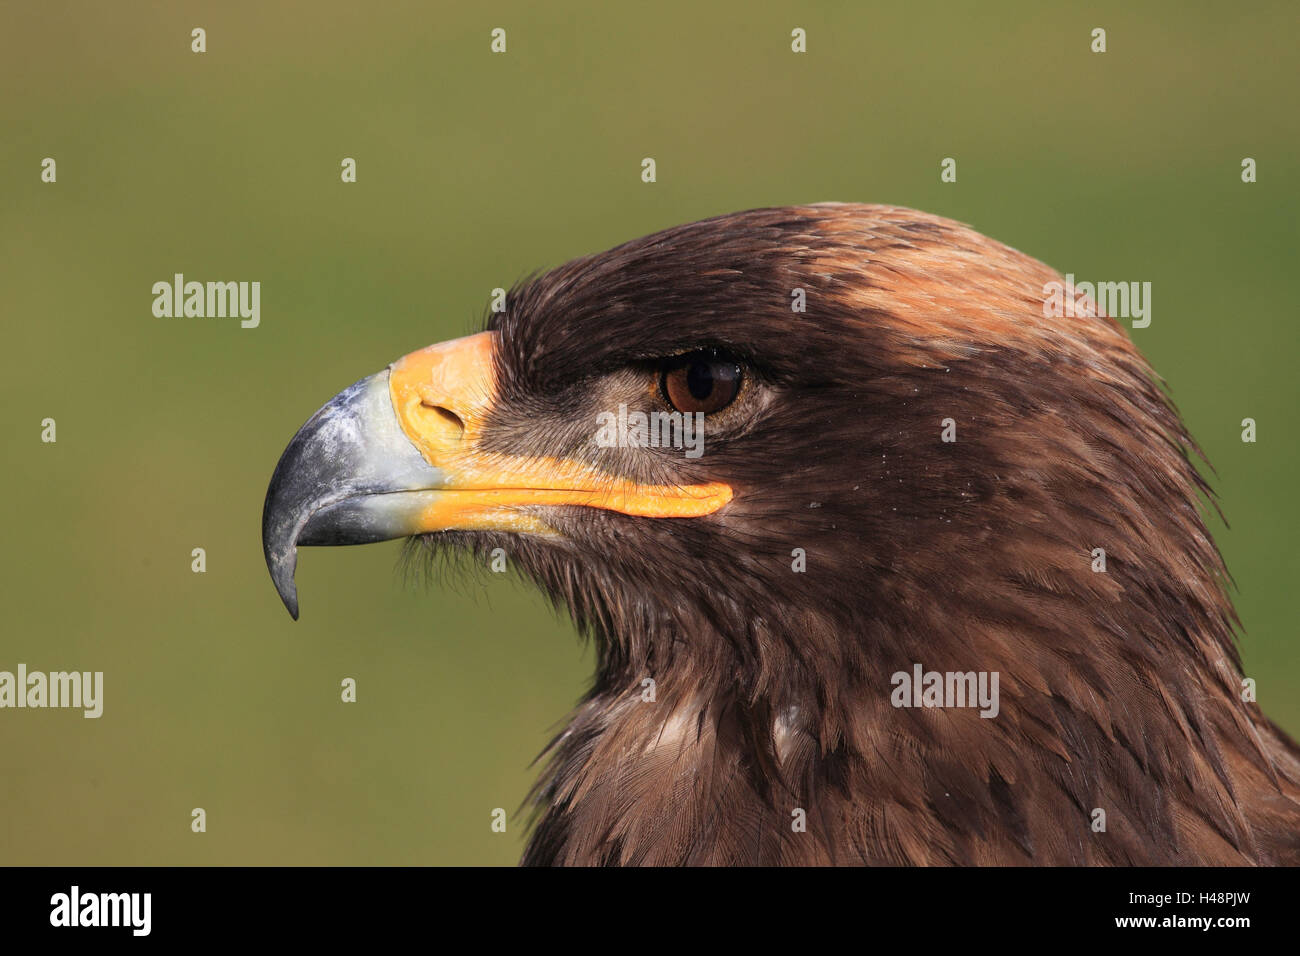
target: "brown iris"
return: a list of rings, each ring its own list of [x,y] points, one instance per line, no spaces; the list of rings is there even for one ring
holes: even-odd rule
[[[724,353],[717,350],[706,350],[686,354],[670,360],[662,372],[661,387],[665,398],[675,410],[685,413],[712,413],[724,408],[734,400],[741,386],[743,373],[740,364]]]

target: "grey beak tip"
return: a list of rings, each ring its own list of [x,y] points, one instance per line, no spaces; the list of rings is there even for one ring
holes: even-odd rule
[[[420,496],[395,492],[421,492],[442,487],[442,472],[430,465],[403,431],[394,411],[389,390],[388,370],[356,382],[325,404],[298,430],[282,454],[268,485],[262,516],[262,540],[267,566],[279,596],[294,621],[300,616],[295,580],[298,546],[360,544],[407,536]]]
[[[281,557],[274,556],[268,551],[267,562],[274,585],[286,609],[295,621],[299,619],[299,609],[298,598],[294,576],[296,567],[297,547],[292,547]]]
[[[299,618],[299,611],[298,600],[295,586],[291,580],[285,589],[280,591],[280,597],[291,617],[296,622]]]

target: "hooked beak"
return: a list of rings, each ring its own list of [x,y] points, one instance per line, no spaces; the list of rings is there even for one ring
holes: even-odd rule
[[[444,530],[498,530],[554,535],[538,506],[581,505],[649,517],[696,517],[714,513],[732,498],[731,487],[717,483],[681,487],[642,485],[569,459],[508,455],[483,449],[479,439],[496,397],[493,356],[496,333],[486,332],[436,345],[411,354],[338,394],[308,420],[285,448],[269,484],[263,512],[263,545],[268,568],[280,597],[295,621],[299,617],[295,574],[298,546],[361,544]]]

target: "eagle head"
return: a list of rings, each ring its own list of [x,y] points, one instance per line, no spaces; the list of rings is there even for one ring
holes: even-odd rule
[[[296,548],[410,538],[420,546],[506,554],[597,643],[595,683],[555,742],[534,797],[537,817],[527,863],[1069,863],[1277,862],[1297,856],[1295,746],[1242,696],[1225,569],[1201,515],[1207,488],[1191,459],[1196,448],[1152,371],[1117,324],[1080,300],[1069,319],[1043,308],[1056,271],[958,223],[903,208],[829,204],[749,211],[676,227],[564,265],[512,290],[480,333],[411,353],[332,398],[293,438],[273,474],[263,515],[265,558],[281,597],[296,618]],[[924,673],[992,676],[998,700],[982,708],[900,698],[899,689]]]

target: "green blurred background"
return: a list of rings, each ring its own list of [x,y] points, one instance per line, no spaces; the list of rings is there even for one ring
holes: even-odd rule
[[[1247,666],[1266,710],[1294,734],[1300,730],[1300,646],[1294,638],[1296,415],[1297,66],[1295,5],[1092,4],[1070,13],[1027,3],[534,5],[527,4],[6,3],[0,16],[0,287],[4,534],[0,668],[104,670],[105,716],[50,710],[0,711],[0,863],[508,864],[518,860],[530,762],[585,687],[593,657],[529,586],[506,576],[473,573],[459,586],[410,587],[396,571],[399,544],[304,551],[299,569],[302,621],[290,622],[266,574],[259,542],[262,495],[279,454],[301,421],[338,390],[412,349],[475,329],[492,287],[665,226],[748,207],[828,200],[894,202],[954,217],[1082,279],[1152,281],[1153,325],[1134,332],[1210,457],[1229,530],[1213,525],[1237,584]],[[244,331],[236,320],[153,318],[151,285],[178,272],[197,280],[260,280],[262,326]],[[489,54],[491,28],[507,29],[508,53]],[[340,680],[357,678],[359,703],[340,703]],[[957,158],[958,183],[940,183],[939,161]],[[506,835],[490,832],[493,807],[511,813]],[[807,29],[808,53],[790,53],[791,28]],[[340,183],[341,158],[357,159],[358,183]],[[42,418],[57,419],[58,444],[40,443]],[[192,807],[207,809],[208,833],[190,833]],[[1089,52],[1091,28],[1108,30],[1106,54]],[[1240,442],[1242,418],[1258,420],[1258,444]],[[1259,161],[1259,183],[1240,182],[1245,156]],[[58,183],[40,183],[40,161],[57,159]],[[644,156],[657,159],[658,183],[639,181]],[[192,548],[207,549],[207,573],[190,572]],[[190,52],[193,27],[206,28],[208,52]]]

